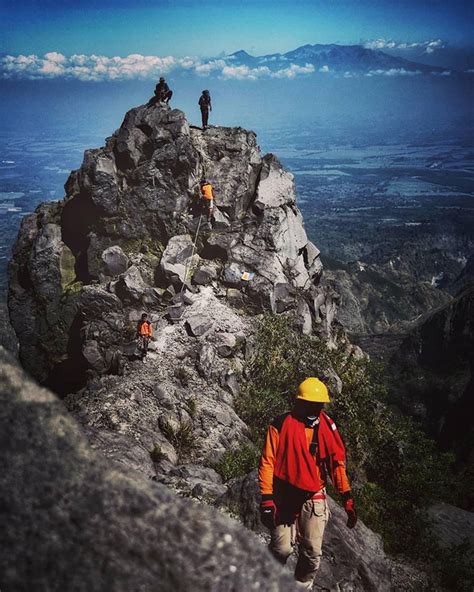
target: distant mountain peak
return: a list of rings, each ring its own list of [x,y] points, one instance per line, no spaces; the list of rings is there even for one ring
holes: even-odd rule
[[[253,56],[249,54],[249,53],[242,49],[230,54],[230,57],[241,58],[253,58]]]

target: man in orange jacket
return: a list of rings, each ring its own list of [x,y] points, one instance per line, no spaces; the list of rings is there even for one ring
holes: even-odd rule
[[[153,334],[152,324],[147,320],[147,313],[143,313],[140,320],[137,325],[137,332],[138,348],[141,352],[142,361],[146,357],[148,349],[149,342]]]
[[[310,377],[300,384],[293,410],[274,419],[268,429],[259,467],[259,482],[262,500],[260,507],[262,523],[271,530],[270,552],[284,565],[292,552],[292,535],[296,526],[299,554],[294,576],[307,590],[311,590],[315,575],[320,564],[323,534],[329,517],[329,511],[325,489],[327,476],[342,495],[348,519],[347,526],[352,529],[358,521],[345,468],[345,447],[334,423],[322,409],[325,403],[330,401],[327,388],[318,378]]]
[[[214,208],[214,203],[213,188],[211,184],[207,180],[203,179],[200,184],[201,191],[201,195],[204,201],[205,206],[207,210],[207,220],[209,224],[211,222]]]

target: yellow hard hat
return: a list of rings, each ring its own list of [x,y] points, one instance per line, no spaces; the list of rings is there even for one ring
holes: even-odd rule
[[[303,400],[311,402],[328,403],[330,400],[327,387],[317,378],[313,377],[309,377],[300,384],[298,390],[297,399]]]

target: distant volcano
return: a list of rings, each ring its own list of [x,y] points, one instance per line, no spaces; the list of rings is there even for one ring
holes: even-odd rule
[[[292,64],[300,66],[311,64],[317,70],[322,68],[331,71],[343,72],[347,71],[363,73],[379,70],[404,70],[408,72],[419,72],[423,73],[436,72],[442,72],[441,68],[420,63],[393,56],[378,50],[369,49],[359,45],[316,44],[312,45],[308,44],[283,54],[278,53],[254,57],[242,49],[226,57],[225,60],[232,60],[232,64],[243,65],[253,68],[265,66],[274,71],[287,67]]]

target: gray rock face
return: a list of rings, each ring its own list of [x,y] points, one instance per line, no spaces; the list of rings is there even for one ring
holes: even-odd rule
[[[72,172],[66,184],[66,196],[61,203],[43,205],[24,220],[15,248],[9,274],[10,287],[9,305],[14,327],[20,341],[20,355],[23,365],[40,381],[57,387],[73,369],[84,385],[87,371],[98,372],[101,365],[88,346],[84,357],[84,340],[93,333],[102,359],[112,344],[96,334],[100,329],[113,338],[114,347],[130,341],[131,327],[142,307],[152,314],[163,311],[169,290],[180,291],[184,283],[192,290],[191,279],[196,289],[211,283],[217,292],[224,286],[239,290],[240,296],[232,301],[253,310],[269,310],[277,302],[277,310],[294,311],[307,331],[332,333],[332,317],[328,315],[326,326],[319,322],[311,323],[308,316],[325,317],[324,307],[314,308],[313,302],[319,295],[325,302],[325,296],[318,286],[322,268],[317,248],[308,241],[295,200],[293,178],[273,155],[261,156],[254,133],[240,128],[211,128],[204,133],[189,126],[182,112],[158,105],[146,105],[128,111],[120,129],[111,136],[102,148],[86,151],[83,164],[79,170]],[[201,224],[194,257],[190,258],[200,215],[199,180],[205,175],[215,187],[215,226]],[[84,307],[82,294],[93,285],[118,297],[121,304],[101,311],[105,319],[92,319]],[[288,296],[282,299],[274,295],[281,285],[288,286]]]
[[[329,498],[331,516],[325,532],[323,546],[323,555],[320,568],[313,589],[334,591],[349,590],[356,592],[380,592],[392,590],[391,562],[385,554],[380,536],[369,530],[360,520],[352,531],[346,527],[347,516],[344,510]],[[243,478],[234,480],[227,493],[218,500],[219,504],[227,508],[235,515],[239,516],[247,527],[258,532],[269,532],[260,524],[258,501],[259,497],[256,470]]]
[[[429,510],[429,516],[433,524],[433,529],[441,546],[447,548],[461,544],[467,540],[470,544],[474,546],[474,513],[456,507],[445,503],[439,503],[432,506]]]
[[[104,250],[101,256],[104,263],[104,274],[108,276],[116,276],[125,272],[128,267],[129,263],[128,257],[118,245],[114,245]]]
[[[235,522],[204,506],[178,498],[162,485],[145,480],[138,474],[103,458],[89,447],[75,422],[51,392],[34,385],[0,348],[0,462],[10,469],[2,474],[0,493],[0,568],[2,588],[6,590],[74,590],[79,592],[175,590],[179,591],[294,590],[291,578],[277,565],[257,539]],[[211,472],[192,476],[203,481],[216,478]]]

